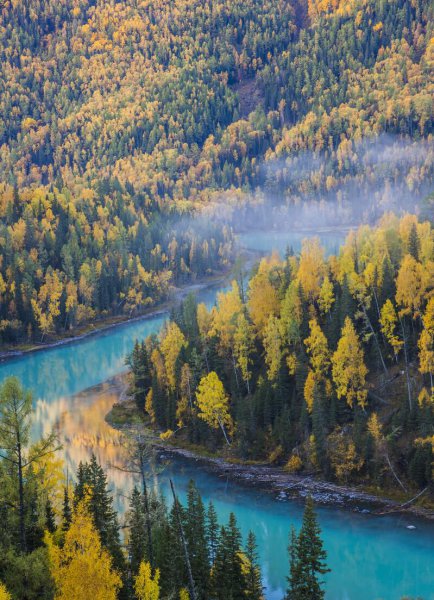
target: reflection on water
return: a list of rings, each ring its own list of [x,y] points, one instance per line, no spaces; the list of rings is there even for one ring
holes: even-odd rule
[[[125,356],[132,348],[135,340],[159,331],[166,315],[159,315],[128,323],[74,343],[27,355],[0,364],[0,382],[10,375],[18,376],[25,387],[33,391],[35,410],[34,437],[48,433],[54,428],[60,438],[69,472],[74,473],[79,462],[87,460],[93,451],[104,468],[108,468],[108,480],[116,499],[116,508],[123,512],[127,502],[126,498],[133,483],[131,476],[109,466],[122,463],[124,451],[120,434],[108,426],[104,417],[118,397],[120,383],[116,377],[125,372]],[[331,509],[320,508],[320,517],[332,572],[328,577],[328,600],[397,600],[404,595],[419,596],[427,600],[434,600],[434,527],[420,522],[416,531],[408,531],[398,518],[379,519]],[[196,463],[174,459],[158,478],[160,489],[168,496],[168,477],[172,476],[183,501],[189,479],[194,478],[206,501],[212,498],[221,521],[226,521],[230,511],[235,511],[244,537],[251,528],[257,535],[268,600],[281,600],[287,572],[287,537],[290,524],[299,525],[302,508],[299,502],[278,502],[266,494],[246,489],[208,472]],[[270,250],[275,247],[283,253],[288,244],[298,250],[304,234],[255,234],[243,235],[243,243],[251,249]],[[334,251],[344,236],[337,234],[320,234],[329,251]],[[215,301],[216,288],[200,291],[198,299],[210,305]]]
[[[105,420],[105,416],[119,399],[119,395],[122,383],[119,377],[67,398],[61,397],[50,403],[43,401],[36,401],[36,422],[43,425],[41,433],[45,434],[52,430],[55,431],[63,448],[65,463],[70,474],[74,475],[80,462],[88,461],[93,453],[107,472],[110,486],[114,493],[116,509],[124,514],[127,504],[127,497],[133,484],[132,478],[114,467],[124,465],[125,452],[121,433],[109,426]]]
[[[434,571],[432,567],[434,556],[434,525],[412,519],[417,526],[417,531],[406,530],[407,519],[398,517],[378,518],[321,506],[319,515],[332,572],[327,578],[328,600],[397,600],[405,595],[418,596],[428,600],[434,600]],[[280,502],[272,495],[247,488],[230,481],[224,476],[207,471],[201,463],[174,457],[150,483],[170,500],[168,480],[173,477],[181,501],[185,501],[188,481],[194,478],[206,502],[213,500],[221,522],[226,522],[231,511],[235,512],[245,540],[249,529],[255,530],[258,540],[260,559],[267,591],[267,600],[282,600],[288,567],[287,551],[288,533],[291,525],[300,526],[303,504],[297,501]],[[74,471],[81,460],[88,460],[93,451],[98,460],[107,470],[109,485],[114,493],[116,509],[123,512],[128,504],[127,497],[133,485],[133,476],[111,467],[123,464],[124,450],[121,434],[106,423],[104,417],[118,397],[122,382],[118,379],[94,387],[66,399],[62,398],[48,405],[43,402],[37,403],[37,419],[53,423],[65,448],[65,457],[70,469]],[[363,576],[359,573],[363,566]]]

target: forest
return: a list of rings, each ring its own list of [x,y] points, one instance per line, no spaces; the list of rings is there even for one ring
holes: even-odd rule
[[[266,0],[196,2],[101,1],[5,0],[0,9],[0,65],[3,88],[0,103],[0,340],[3,344],[41,342],[110,315],[132,316],[167,298],[173,286],[225,270],[233,258],[232,221],[212,221],[210,228],[190,223],[178,229],[177,221],[211,209],[220,214],[222,200],[236,210],[264,198],[292,207],[313,196],[320,202],[343,193],[341,200],[352,201],[350,182],[376,199],[377,208],[385,203],[375,192],[375,177],[386,183],[385,196],[423,198],[432,173],[433,76],[432,5],[421,0],[294,1]],[[425,144],[423,159],[405,166],[405,176],[396,195],[395,180],[403,172],[403,164],[383,165],[376,173],[360,142],[392,134],[386,154],[395,155],[401,144]],[[307,152],[313,157],[313,167],[294,183],[291,176]],[[318,155],[325,159],[315,167]],[[432,198],[426,208],[432,213]]]
[[[231,513],[227,524],[220,524],[212,501],[206,507],[194,483],[190,482],[185,506],[181,505],[172,481],[173,498],[169,499],[150,488],[153,471],[164,469],[164,465],[156,464],[155,451],[144,436],[125,439],[129,457],[127,467],[137,483],[129,497],[129,509],[121,521],[114,508],[106,474],[93,455],[87,463],[80,463],[72,481],[65,474],[65,467],[55,438],[50,435],[32,442],[29,435],[33,417],[31,392],[23,389],[18,379],[10,376],[0,387],[0,480],[1,484],[0,557],[0,600],[87,600],[91,597],[101,600],[243,600],[264,600],[255,534],[251,531],[243,543],[235,516]],[[301,600],[307,597],[320,600],[325,597],[323,577],[328,571],[320,530],[312,500],[308,497],[300,530],[292,528],[288,548],[288,599]]]
[[[308,473],[345,483],[359,483],[377,490],[395,489],[405,493],[431,486],[434,441],[433,384],[434,356],[434,236],[431,224],[408,214],[400,219],[388,213],[377,227],[363,226],[349,234],[338,255],[326,256],[317,238],[306,239],[298,256],[289,248],[283,260],[275,254],[261,259],[248,282],[240,275],[226,292],[220,292],[211,311],[190,296],[173,314],[160,333],[137,343],[128,360],[132,373],[131,390],[139,410],[150,427],[159,428],[163,440],[207,448],[213,452],[226,452],[229,456],[281,465],[290,473]]]
[[[259,521],[248,534],[231,510],[222,519],[213,502],[206,503],[192,480],[187,491],[172,478],[165,494],[153,484],[167,465],[157,449],[177,447],[237,464],[271,466],[286,477],[327,482],[402,504],[415,501],[425,514],[434,507],[434,192],[434,4],[422,0],[0,0],[0,536],[0,600],[265,600],[269,596]],[[282,600],[324,600],[328,595],[330,565],[338,555],[322,533],[313,498],[303,497],[304,514],[296,529],[288,500],[287,547],[287,572],[279,583]],[[152,312],[171,311],[160,332],[130,343],[124,364],[112,347],[123,352],[127,345],[105,332],[93,357],[85,374],[78,339],[56,364],[49,349],[49,369],[18,354],[77,337]],[[97,448],[111,441],[99,437],[79,413],[88,400],[90,419],[104,418],[95,399],[109,376],[124,386],[119,394],[132,408],[139,433],[124,421],[121,442],[127,457],[124,465],[100,465]],[[283,256],[239,252],[239,233],[311,230],[331,226],[350,232],[340,250],[329,256],[316,236],[306,236],[301,249],[288,247]],[[64,418],[74,412],[92,447],[80,447],[87,459],[74,463],[69,452]],[[119,510],[107,469],[124,470],[126,512]],[[224,281],[212,307],[198,301],[187,289]],[[396,563],[387,563],[382,545],[374,584],[396,574]],[[421,561],[409,536],[393,543]],[[429,558],[433,546],[416,538]],[[57,367],[48,395],[46,383]],[[358,548],[347,551],[357,562]]]

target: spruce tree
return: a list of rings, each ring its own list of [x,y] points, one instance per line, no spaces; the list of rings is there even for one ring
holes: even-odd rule
[[[72,520],[72,513],[70,503],[68,488],[66,485],[64,488],[64,496],[62,510],[62,529],[65,533],[68,530]]]
[[[117,515],[113,507],[113,498],[108,490],[106,474],[97,461],[95,455],[92,455],[90,462],[86,464],[80,463],[78,470],[77,477],[78,481],[74,491],[74,505],[77,506],[78,502],[83,499],[88,488],[91,492],[89,505],[95,526],[100,536],[102,544],[108,549],[113,558],[113,564],[118,571],[123,572],[125,568],[125,560],[121,547]]]
[[[219,529],[217,513],[211,500],[208,507],[206,522],[206,535],[208,551],[209,559],[211,566],[214,562],[216,557],[219,539]]]
[[[288,579],[289,585],[285,600],[321,600],[326,596],[323,587],[323,582],[319,577],[329,572],[326,563],[326,555],[321,538],[321,531],[317,521],[312,498],[308,497],[305,508],[301,530],[298,536],[292,530],[289,548],[290,562],[290,575]]]
[[[179,535],[179,530],[176,515],[173,505],[169,514],[161,530],[161,534],[158,536],[157,551],[157,563],[161,571],[164,575],[161,580],[161,596],[176,598],[181,588],[188,588],[188,579],[182,545]],[[178,507],[183,514],[182,506]]]
[[[263,600],[263,591],[260,568],[258,562],[258,558],[256,540],[254,533],[251,530],[248,535],[245,554],[248,561],[248,570],[246,574],[246,586],[245,595],[250,600]]]
[[[207,600],[209,596],[209,575],[210,567],[207,548],[206,528],[205,517],[205,509],[200,495],[193,481],[190,481],[188,489],[188,501],[187,508],[185,512],[185,532],[192,571],[196,587],[197,596],[199,600]]]
[[[128,550],[130,563],[131,575],[136,576],[139,570],[140,565],[143,560],[149,561],[147,550],[146,527],[145,514],[144,516],[142,496],[136,487],[134,487],[130,502],[130,509],[128,518],[129,530]]]
[[[50,500],[51,499],[47,499],[45,505],[45,520],[46,528],[50,533],[54,533],[56,529],[55,515],[52,504]]]
[[[242,563],[241,546],[241,535],[237,527],[236,522],[235,515],[231,512],[228,526],[221,528],[216,556],[212,571],[212,588],[214,600],[243,600],[245,597],[245,592],[247,585]]]

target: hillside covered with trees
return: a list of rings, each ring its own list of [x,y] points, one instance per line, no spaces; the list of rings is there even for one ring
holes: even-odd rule
[[[432,174],[433,78],[432,4],[419,0],[355,0],[351,2],[259,0],[200,2],[59,0],[6,0],[0,7],[0,64],[2,87],[0,103],[0,338],[3,343],[41,340],[104,315],[134,314],[167,297],[170,287],[226,268],[232,258],[232,233],[224,222],[208,227],[175,224],[181,215],[190,215],[224,200],[237,207],[252,195],[267,196],[290,205],[315,193],[336,197],[339,186],[351,180],[361,190],[360,180],[373,183],[371,163],[359,149],[360,140],[383,134],[394,135],[391,147],[422,142],[423,159],[407,166],[400,192],[419,198]],[[305,152],[326,158],[294,182],[287,179]],[[403,173],[401,163],[382,168],[380,175],[394,197],[394,180]]]
[[[246,287],[244,280],[234,281],[229,291],[218,293],[216,306],[209,310],[190,296],[158,335],[137,344],[128,361],[132,369],[131,391],[139,408],[149,424],[163,431],[161,438],[204,447],[214,452],[225,448],[230,457],[281,464],[290,473],[311,473],[343,483],[358,482],[379,490],[396,488],[404,493],[432,485],[434,419],[433,408],[434,332],[434,232],[429,222],[419,223],[416,217],[385,215],[378,227],[363,226],[350,233],[338,256],[326,257],[317,238],[305,240],[299,257],[289,249],[284,260],[275,255],[261,259]]]

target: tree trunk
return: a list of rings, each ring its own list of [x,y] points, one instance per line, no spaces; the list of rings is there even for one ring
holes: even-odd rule
[[[226,442],[230,447],[231,445],[230,441],[229,441],[223,424],[220,418],[218,416],[218,421],[221,429],[225,438]]]
[[[236,381],[237,389],[239,389],[239,384],[237,371],[235,358],[232,352],[232,360],[233,368],[235,376]]]
[[[412,404],[411,385],[408,366],[408,361],[407,346],[405,330],[403,321],[401,317],[399,317],[401,328],[403,340],[404,356],[405,364],[405,368],[407,387],[408,398],[409,406],[410,410],[412,410]]]
[[[148,540],[149,561],[153,569],[154,567],[153,544],[152,539],[152,530],[150,514],[149,505],[149,501],[147,488],[144,468],[143,459],[141,456],[141,472],[142,482],[143,498],[145,515],[146,525],[146,532]]]
[[[22,458],[22,453],[20,437],[19,432],[17,432],[17,443],[18,465],[19,493],[19,520],[20,542],[20,547],[22,552],[25,553],[26,551],[25,518],[24,495],[23,475]]]
[[[381,362],[384,372],[387,376],[388,370],[383,357],[381,350],[376,332],[375,332],[364,305],[362,305],[363,312],[367,323],[374,337],[377,349]]]
[[[188,575],[189,583],[189,587],[191,600],[197,600],[195,584],[194,581],[189,557],[188,550],[183,527],[179,510],[179,506],[177,497],[175,493],[174,485],[172,479],[170,479],[170,484],[174,501],[174,506],[177,522],[178,522],[179,532],[183,548],[184,554]]]

